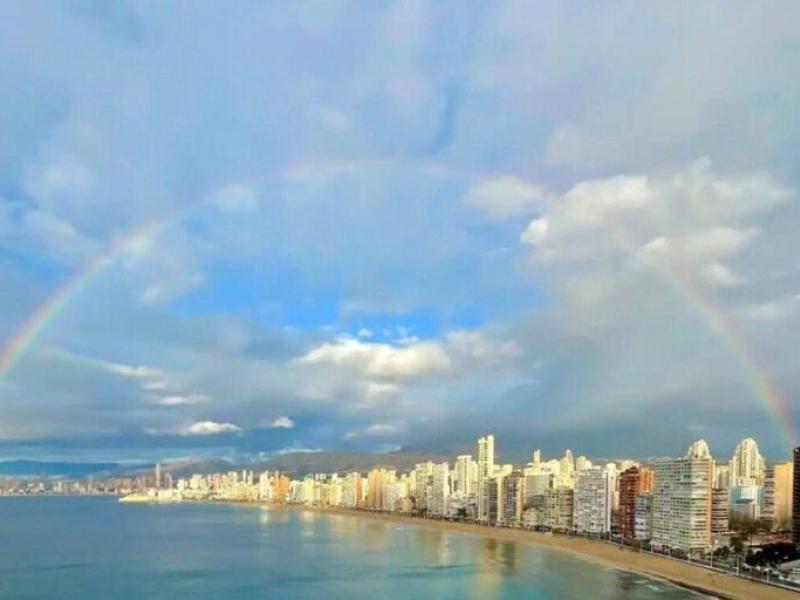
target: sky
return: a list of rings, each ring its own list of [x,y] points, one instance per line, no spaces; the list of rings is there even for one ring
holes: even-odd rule
[[[546,454],[580,453],[598,457],[677,455],[695,438],[707,438],[713,454],[725,459],[743,437],[753,436],[769,458],[787,458],[800,422],[800,236],[799,8],[795,2],[611,3],[559,2],[225,2],[40,2],[28,0],[2,3],[0,26],[0,459],[167,460],[206,456],[252,459],[299,450],[455,452],[470,448],[479,434],[496,433],[500,456],[542,448]]]

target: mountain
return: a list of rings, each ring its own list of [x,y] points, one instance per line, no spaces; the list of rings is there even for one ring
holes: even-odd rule
[[[43,476],[52,477],[84,477],[90,475],[105,475],[117,473],[131,466],[117,463],[82,463],[24,460],[11,460],[9,461],[0,461],[0,476],[13,477],[39,477]]]
[[[256,463],[246,467],[257,471],[277,470],[296,476],[312,473],[325,473],[355,471],[366,471],[375,467],[382,467],[395,468],[399,470],[409,470],[416,464],[430,460],[436,462],[448,461],[452,463],[453,457],[433,455],[429,453],[421,454],[401,452],[381,453],[312,452],[294,452],[273,457],[268,460]]]

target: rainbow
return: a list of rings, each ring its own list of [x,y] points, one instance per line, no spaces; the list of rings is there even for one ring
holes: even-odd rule
[[[790,453],[798,441],[798,434],[793,425],[793,420],[781,393],[762,367],[746,338],[719,305],[675,272],[663,267],[659,269],[643,260],[638,247],[630,241],[622,228],[606,223],[606,231],[614,242],[637,262],[653,271],[702,316],[705,323],[714,334],[723,342],[723,346],[744,375],[753,394],[779,433],[783,445]]]
[[[18,362],[34,344],[40,335],[61,311],[85,289],[98,276],[106,270],[121,256],[131,251],[137,246],[156,236],[160,231],[171,222],[171,218],[161,218],[149,221],[112,243],[104,252],[88,262],[86,266],[60,287],[28,317],[4,346],[0,355],[0,378],[6,377]]]
[[[782,394],[762,368],[753,350],[748,344],[745,337],[717,304],[677,278],[673,280],[685,295],[693,299],[693,304],[705,316],[707,325],[724,341],[729,354],[739,366],[748,381],[754,395],[760,402],[765,412],[774,423],[785,448],[790,451],[795,446],[798,439],[797,432],[793,426],[792,416],[782,398]]]
[[[675,289],[688,303],[699,311],[708,327],[720,340],[747,379],[753,394],[775,425],[786,448],[791,449],[798,438],[790,413],[779,391],[762,368],[746,339],[718,305],[676,274],[664,269],[657,269],[651,265],[647,265]],[[50,298],[35,310],[6,343],[0,353],[0,378],[6,377],[60,312],[87,288],[92,281],[111,266],[115,261],[138,245],[155,237],[181,215],[177,211],[165,217],[150,221],[110,245],[106,252],[91,261],[77,274],[54,292]],[[608,231],[614,241],[637,261],[641,260],[639,249],[628,241],[624,231],[607,223]]]

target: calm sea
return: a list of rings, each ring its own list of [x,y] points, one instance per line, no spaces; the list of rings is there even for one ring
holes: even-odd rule
[[[388,598],[407,599],[556,599],[675,600],[698,597],[688,592],[656,581],[598,566],[557,552],[461,534],[431,531],[408,525],[374,522],[356,517],[322,514],[309,511],[226,505],[125,505],[111,498],[0,498],[0,598],[99,598],[206,598],[345,599],[350,600]]]

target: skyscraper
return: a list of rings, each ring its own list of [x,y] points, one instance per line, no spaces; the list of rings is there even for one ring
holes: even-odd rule
[[[788,528],[791,524],[793,493],[793,485],[794,465],[790,460],[786,462],[774,465],[773,469],[774,473],[774,524],[776,528]]]
[[[620,530],[621,535],[627,539],[632,539],[635,537],[636,525],[636,503],[641,490],[641,474],[639,468],[634,466],[621,473],[619,480],[619,508]]]
[[[702,458],[711,456],[709,448],[707,443],[704,439],[699,439],[692,443],[688,448],[686,454],[687,458]]]
[[[430,513],[439,516],[443,516],[447,514],[449,495],[450,497],[450,476],[449,465],[446,461],[442,463],[434,465],[431,481],[431,493],[429,498],[428,507]]]
[[[477,476],[477,467],[471,455],[462,455],[457,457],[455,465],[454,482],[454,492],[466,495],[475,493],[475,489]]]
[[[477,470],[478,482],[478,518],[484,520],[488,518],[488,508],[489,494],[486,493],[485,487],[495,468],[495,442],[493,434],[479,438],[477,446],[478,462]]]
[[[542,524],[554,531],[569,531],[573,529],[574,493],[572,489],[566,488],[547,489],[543,497],[543,517]]]
[[[502,505],[499,517],[502,522],[506,524],[513,524],[520,523],[525,502],[525,478],[522,470],[516,470],[502,479],[502,486],[501,501]]]
[[[754,439],[750,438],[746,438],[738,444],[729,463],[730,469],[731,487],[744,487],[754,485],[761,485],[764,476],[765,462],[759,451],[758,446]]]
[[[574,529],[579,532],[597,534],[604,534],[610,532],[611,522],[611,513],[614,502],[616,476],[608,470],[600,467],[593,467],[576,473],[574,492],[573,525]]]
[[[160,489],[161,485],[161,467],[160,462],[157,462],[155,466],[154,476],[155,480],[155,487],[156,489]]]
[[[713,459],[709,456],[700,457],[690,456],[683,458],[662,460],[655,463],[655,490],[653,496],[653,507],[652,542],[656,547],[675,549],[688,553],[705,550],[711,545],[711,524]]]
[[[729,520],[730,506],[728,490],[723,488],[712,488],[712,495],[711,520],[711,532],[714,537],[725,533],[729,530]]]

